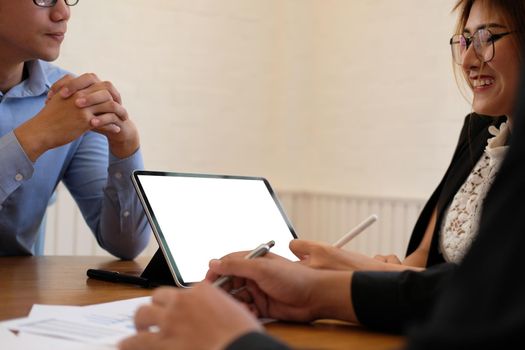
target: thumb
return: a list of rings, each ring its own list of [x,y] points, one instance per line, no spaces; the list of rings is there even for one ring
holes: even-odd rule
[[[289,247],[292,252],[300,259],[302,260],[306,259],[310,255],[311,255],[315,247],[319,245],[319,243],[307,240],[297,239],[290,241]]]
[[[53,84],[48,92],[48,98],[50,98],[57,93],[72,80],[75,78],[71,75],[67,74]]]

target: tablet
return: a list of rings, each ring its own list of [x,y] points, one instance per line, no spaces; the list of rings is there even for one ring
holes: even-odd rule
[[[194,283],[203,280],[208,269],[208,264],[211,259],[217,259],[235,251],[251,251],[261,244],[274,240],[275,244],[271,251],[291,260],[298,260],[289,249],[289,242],[297,237],[293,228],[269,183],[265,178],[259,177],[135,170],[132,175],[132,180],[153,231],[176,285],[182,287],[189,287]]]

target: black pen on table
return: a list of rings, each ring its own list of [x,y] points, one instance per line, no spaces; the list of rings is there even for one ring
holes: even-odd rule
[[[275,245],[275,241],[271,240],[270,242],[264,243],[260,245],[249,253],[243,258],[248,259],[252,259],[258,257],[263,256],[268,253],[271,248]],[[214,286],[219,287],[231,279],[231,276],[221,276],[221,277],[214,281],[213,284]]]
[[[110,282],[123,283],[138,285],[144,287],[153,287],[154,285],[147,279],[137,276],[122,274],[118,272],[114,271],[101,270],[97,269],[87,269],[87,276],[94,279],[106,281]]]

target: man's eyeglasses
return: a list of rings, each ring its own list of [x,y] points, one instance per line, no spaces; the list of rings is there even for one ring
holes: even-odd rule
[[[58,0],[33,0],[34,4],[40,7],[51,7],[55,6]],[[80,0],[65,0],[65,2],[68,6],[72,6],[76,5],[79,1]]]
[[[513,31],[509,31],[503,33],[493,34],[489,29],[483,28],[478,30],[470,36],[465,36],[465,34],[456,34],[450,39],[450,43],[452,51],[452,55],[455,63],[459,65],[463,64],[463,56],[472,43],[477,58],[484,63],[490,62],[494,58],[495,50],[494,42],[509,34],[513,33]]]

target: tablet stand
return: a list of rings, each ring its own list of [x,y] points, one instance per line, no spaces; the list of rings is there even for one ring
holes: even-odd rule
[[[156,252],[142,273],[140,277],[144,278],[154,284],[161,285],[167,285],[174,286],[176,285],[174,281],[173,277],[162,252],[159,247]]]

